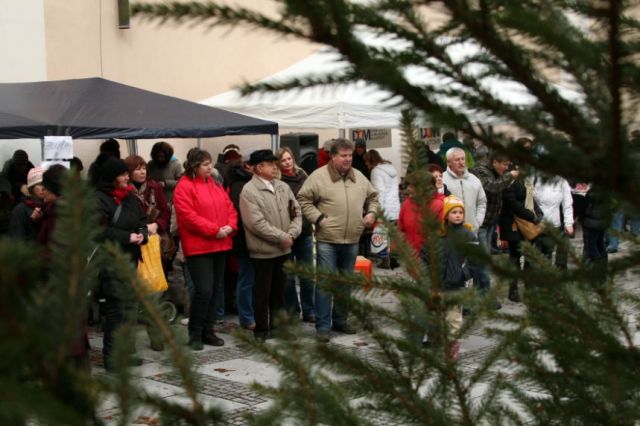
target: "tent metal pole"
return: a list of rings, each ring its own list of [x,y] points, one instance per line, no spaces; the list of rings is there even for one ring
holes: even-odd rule
[[[342,128],[340,129],[339,130],[339,138],[344,138],[342,139],[346,138],[346,129]]]
[[[197,140],[197,147],[200,148],[201,148],[201,138],[198,137]]]
[[[272,134],[271,137],[271,148],[274,153],[278,150],[279,146],[279,135],[275,134]]]
[[[137,140],[135,139],[126,139],[129,155],[137,155]]]

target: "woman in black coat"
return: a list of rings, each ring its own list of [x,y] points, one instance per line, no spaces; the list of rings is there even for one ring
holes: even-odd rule
[[[519,247],[524,238],[517,228],[514,221],[514,216],[521,218],[533,223],[539,223],[542,219],[542,213],[532,198],[533,209],[526,208],[527,192],[533,190],[533,185],[528,185],[522,180],[516,180],[502,192],[502,207],[498,222],[500,229],[500,239],[508,241],[509,249],[509,258],[518,269],[520,269],[520,259],[522,255]],[[508,298],[513,302],[521,302],[516,279],[510,283]],[[533,197],[532,191],[530,196]]]
[[[144,214],[133,192],[133,186],[129,185],[129,175],[127,167],[123,160],[112,158],[101,164],[97,171],[96,182],[97,209],[99,216],[99,221],[104,230],[99,236],[100,241],[113,241],[128,255],[132,264],[136,265],[141,256],[140,245],[146,244],[148,233]],[[112,271],[106,269],[99,272],[99,294],[105,298],[103,352],[105,367],[108,371],[113,369],[113,339],[118,327],[125,322],[125,315],[127,308],[123,295],[127,293],[126,283],[119,281]],[[131,364],[141,364],[140,359],[130,359]]]

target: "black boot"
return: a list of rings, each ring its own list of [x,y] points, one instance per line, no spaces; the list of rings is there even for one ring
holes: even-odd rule
[[[213,346],[224,346],[225,343],[224,340],[216,336],[214,332],[209,330],[209,331],[204,332],[202,336],[202,342],[205,344]]]
[[[518,289],[517,282],[513,282],[515,283],[510,283],[508,297],[508,299],[516,303],[520,303],[522,301],[521,300]]]

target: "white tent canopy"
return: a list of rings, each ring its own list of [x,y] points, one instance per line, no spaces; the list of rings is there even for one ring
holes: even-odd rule
[[[258,93],[242,96],[239,90],[234,90],[206,99],[201,103],[261,119],[278,122],[281,128],[323,128],[342,129],[365,128],[400,128],[401,98],[364,81],[354,83],[326,86],[320,86],[276,92]],[[343,73],[347,68],[347,63],[333,48],[323,48],[292,66],[262,80],[257,83],[283,83],[291,80]],[[484,77],[481,81],[482,87],[505,102],[515,105],[530,105],[536,100],[520,83]],[[456,84],[450,78],[425,69],[412,68],[404,70],[408,80],[417,85],[445,88]],[[469,42],[451,45],[446,49],[453,61],[459,63],[467,58],[480,52],[480,47]],[[496,120],[483,114],[466,110],[459,99],[435,95],[439,101],[471,115],[477,121]],[[405,49],[397,42],[377,39],[367,41],[372,44],[385,43],[386,48]],[[472,76],[480,74],[483,67],[474,63],[465,65],[465,71]],[[566,89],[567,85],[559,88],[565,98],[575,100],[579,97],[576,93]],[[432,126],[438,123],[419,123],[425,126]]]
[[[360,81],[356,83],[331,86],[319,86],[276,93],[259,93],[242,96],[239,90],[229,91],[202,101],[205,105],[225,105],[225,109],[234,112],[244,111],[244,114],[255,117],[271,117],[270,120],[278,122],[281,128],[329,128],[338,129],[362,127],[371,128],[387,128],[398,127],[401,110],[388,100],[389,93],[378,89],[373,85]],[[270,83],[287,81],[296,78],[301,78],[339,72],[346,67],[346,63],[341,60],[340,55],[328,49],[322,49],[288,68],[260,81]]]

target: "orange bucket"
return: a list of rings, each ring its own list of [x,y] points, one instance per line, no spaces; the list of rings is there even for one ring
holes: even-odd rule
[[[355,272],[362,274],[365,278],[367,282],[365,288],[367,291],[370,287],[371,283],[373,264],[372,266],[372,261],[362,256],[357,256],[355,264],[355,269],[354,267]]]

